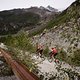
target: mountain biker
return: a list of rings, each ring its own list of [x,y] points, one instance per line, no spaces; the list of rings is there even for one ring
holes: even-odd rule
[[[51,48],[51,52],[49,53],[50,57],[50,58],[54,57],[54,59],[57,54],[57,49],[55,48]]]
[[[36,54],[39,55],[40,55],[41,58],[43,54],[43,47],[44,46],[40,45],[37,44]]]

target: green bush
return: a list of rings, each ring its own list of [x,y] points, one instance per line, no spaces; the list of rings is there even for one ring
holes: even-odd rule
[[[60,49],[56,57],[56,58],[63,61],[66,61],[67,57],[67,53],[63,50],[65,49],[61,49],[61,51]]]
[[[77,66],[80,66],[80,49],[78,49],[74,51],[74,55],[72,59],[73,64]]]
[[[31,63],[35,63],[34,62],[33,58],[32,60],[30,54],[28,53],[25,52],[27,51],[22,51],[17,48],[11,48],[11,46],[8,50],[12,56],[12,58],[21,63],[22,63],[28,67],[28,69],[32,69],[30,68],[34,69],[33,68],[35,69],[36,65],[35,65]]]
[[[27,37],[29,36],[25,34],[27,33],[21,32],[20,34],[16,36],[11,36],[10,34],[7,38],[6,36],[5,43],[5,44],[9,46],[13,47],[17,48],[16,47],[22,50],[25,50],[33,52],[34,50],[34,48],[30,41],[29,37]]]
[[[63,55],[61,54],[60,56],[60,54],[57,56],[71,65],[78,66],[80,66],[80,49],[75,49],[77,50],[73,51],[72,55],[66,56],[68,55]],[[68,52],[71,53],[71,52],[72,51]],[[63,59],[63,58],[64,58],[65,59]]]
[[[48,56],[49,50],[49,49],[50,48],[46,47],[43,52],[44,56]]]

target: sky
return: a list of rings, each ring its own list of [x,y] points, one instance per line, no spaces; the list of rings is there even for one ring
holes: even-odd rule
[[[41,6],[46,7],[49,5],[54,8],[61,10],[63,10],[67,8],[67,7],[71,5],[71,3],[75,1],[76,0],[0,0],[0,11],[4,10],[8,10],[16,8],[28,8],[32,6],[39,6],[37,7]]]

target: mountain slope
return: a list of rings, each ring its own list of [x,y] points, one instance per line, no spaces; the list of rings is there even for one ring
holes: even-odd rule
[[[78,31],[80,29],[79,26],[80,25],[79,21],[80,15],[80,2],[77,0],[71,4],[66,10],[62,11],[62,13],[59,13],[61,14],[56,16],[55,14],[56,17],[51,20],[47,23],[46,22],[46,26],[45,24],[44,27],[49,29],[55,26],[59,26],[65,23],[66,25],[70,23],[67,22],[70,22],[74,20],[75,21],[71,23],[76,23],[76,25],[79,24],[78,27],[77,25]],[[39,30],[32,32],[36,34],[38,33],[41,33],[42,32],[44,28]]]
[[[45,8],[46,9],[41,9],[37,7],[32,7],[30,8],[22,9],[18,9],[8,10],[0,12],[0,35],[11,34],[16,33],[22,29],[22,28],[26,28],[26,30],[29,30],[37,26],[38,25],[43,24],[40,22],[43,22],[51,18],[51,16],[57,13],[58,12],[53,11],[55,12],[52,12]]]
[[[0,33],[1,35],[5,34],[16,33],[18,31],[23,27],[25,27],[37,24],[40,20],[40,16],[37,14],[29,12],[25,12],[21,10],[14,10],[12,11],[6,11],[0,12]]]
[[[48,27],[53,27],[55,25],[59,25],[60,24],[69,22],[72,18],[75,19],[76,19],[75,22],[80,16],[80,2],[78,0],[74,2],[73,2],[70,6],[59,15],[56,19],[49,22]]]
[[[63,60],[69,63],[70,64],[71,64],[75,65],[80,66],[80,3],[78,0],[76,1],[75,2],[70,5],[72,6],[70,6],[58,16],[57,17],[55,20],[51,20],[47,25],[46,28],[50,29],[47,31],[49,32],[46,32],[44,36],[41,36],[42,34],[35,37],[34,36],[33,44],[39,43],[43,45],[45,45],[45,47],[48,46],[50,48],[56,46],[59,50],[60,54],[58,54],[57,58],[58,56],[58,58]]]

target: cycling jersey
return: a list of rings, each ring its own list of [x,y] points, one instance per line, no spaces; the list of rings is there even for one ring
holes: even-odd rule
[[[56,48],[52,48],[52,51],[55,55],[57,52]]]

